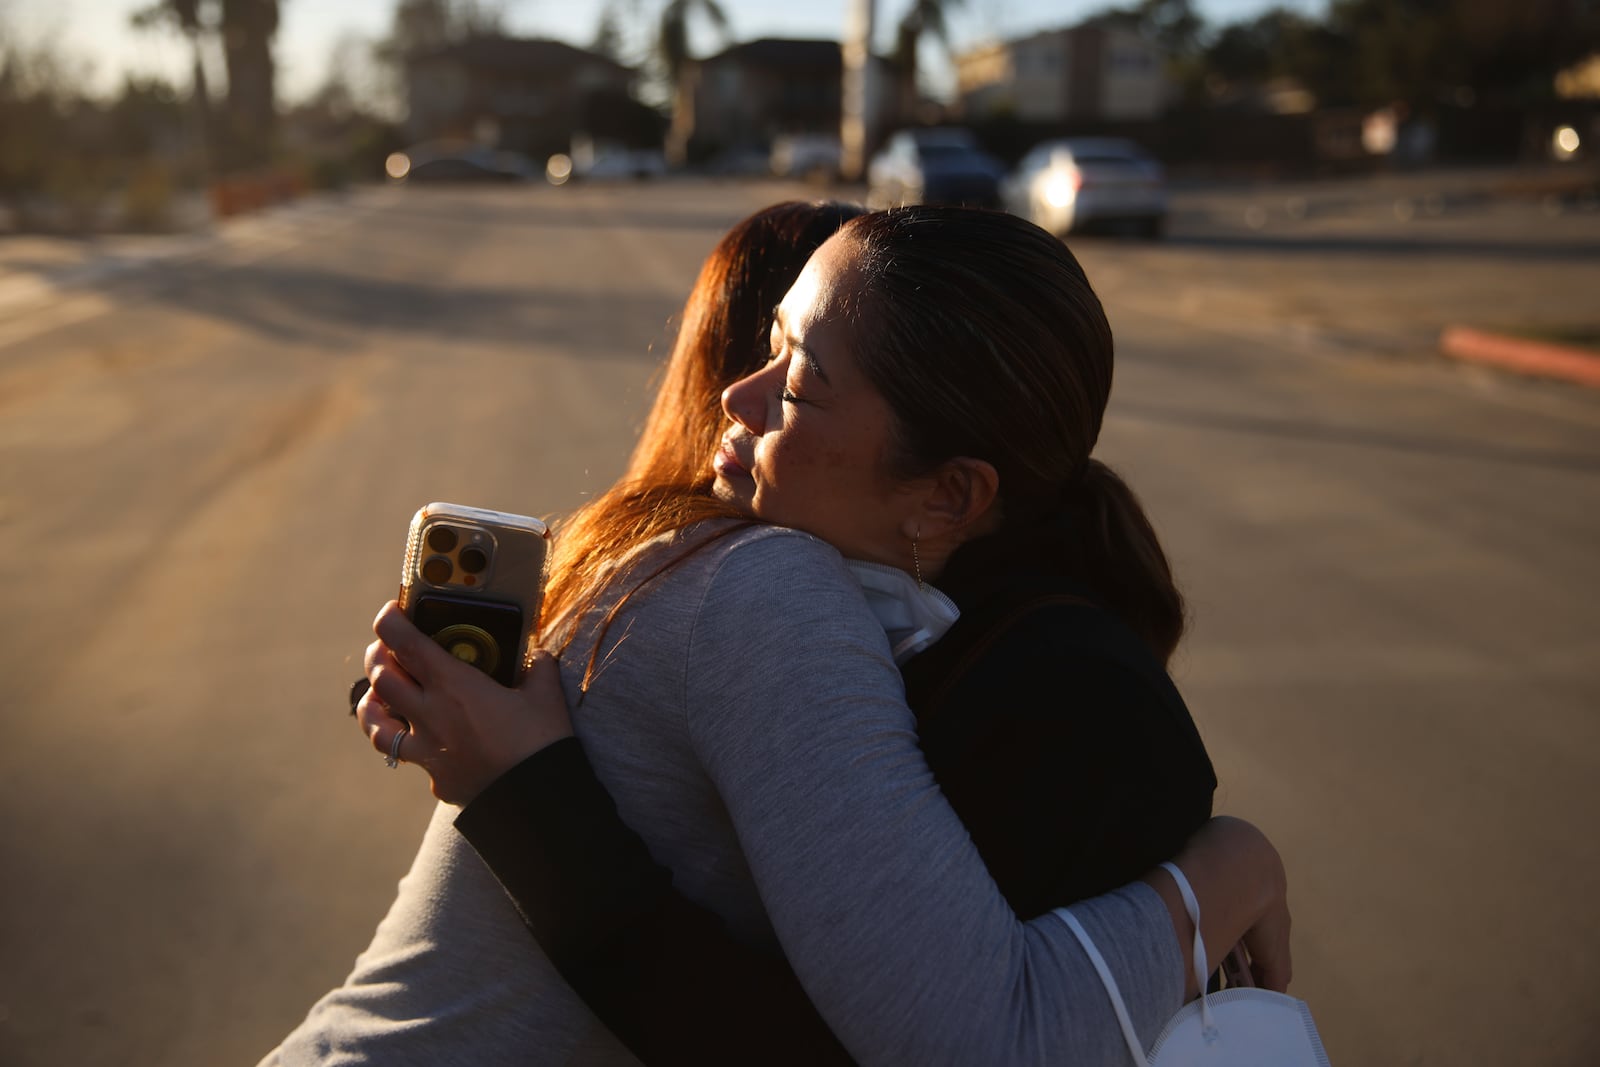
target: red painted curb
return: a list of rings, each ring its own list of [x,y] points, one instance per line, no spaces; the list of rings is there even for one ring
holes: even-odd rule
[[[1600,387],[1600,355],[1571,347],[1528,340],[1461,327],[1446,328],[1440,336],[1439,347],[1443,355],[1464,361],[1495,366],[1528,375],[1558,379],[1593,387]]]

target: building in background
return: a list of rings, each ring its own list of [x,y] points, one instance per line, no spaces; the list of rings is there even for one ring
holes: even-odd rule
[[[955,57],[960,111],[969,122],[1004,117],[1032,123],[1059,123],[1075,121],[1138,121],[1158,118],[1168,103],[1170,90],[1161,49],[1130,29],[1095,22],[982,46]]]
[[[729,151],[767,149],[780,137],[801,135],[836,138],[840,136],[843,68],[841,47],[838,41],[764,38],[740,44],[689,66],[678,89],[668,150],[679,159],[698,160]],[[878,90],[868,104],[880,118],[881,130],[892,104],[887,88],[892,84],[884,59],[873,58],[883,71],[870,83]]]
[[[407,57],[406,82],[408,109],[405,130],[412,143],[446,138],[472,140],[497,149],[518,152],[537,160],[569,150],[575,134],[627,142],[639,140],[651,126],[653,113],[633,99],[634,71],[600,55],[553,40],[479,37]]]

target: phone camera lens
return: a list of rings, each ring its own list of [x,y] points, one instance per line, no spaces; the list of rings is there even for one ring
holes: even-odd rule
[[[442,585],[448,582],[453,572],[453,567],[449,560],[441,556],[434,556],[426,560],[422,566],[421,573],[424,580],[434,585]]]
[[[431,527],[427,535],[427,541],[429,548],[438,553],[448,553],[455,548],[458,542],[458,536],[456,530],[451,527],[443,525],[436,525]]]
[[[468,574],[479,574],[487,567],[488,557],[482,549],[475,547],[466,547],[460,553],[458,559],[461,569]]]

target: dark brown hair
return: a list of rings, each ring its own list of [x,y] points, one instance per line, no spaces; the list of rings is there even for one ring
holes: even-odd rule
[[[877,213],[850,222],[840,233],[854,245],[852,263],[860,284],[853,311],[861,340],[855,353],[867,378],[886,399],[897,420],[894,474],[913,477],[959,455],[988,461],[999,473],[1001,529],[958,548],[945,573],[953,578],[982,558],[1017,559],[1073,579],[1133,629],[1166,662],[1185,628],[1183,602],[1155,533],[1135,495],[1113,471],[1092,457],[1112,385],[1113,338],[1106,316],[1078,261],[1060,240],[1024,220],[997,212],[922,206]]]
[[[726,421],[719,401],[724,388],[766,363],[773,311],[817,247],[865,209],[837,202],[784,202],[759,211],[732,227],[706,259],[681,313],[677,337],[652,408],[624,475],[611,487],[558,526],[542,617],[546,621],[588,608],[603,589],[615,563],[639,544],[663,533],[684,529],[702,520],[739,514],[712,495],[710,463]],[[635,584],[636,589],[706,542],[702,539]],[[610,621],[625,598],[607,616]]]

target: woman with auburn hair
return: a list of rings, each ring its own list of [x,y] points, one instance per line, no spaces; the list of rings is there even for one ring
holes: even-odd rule
[[[719,402],[722,389],[760,363],[774,309],[812,252],[849,220],[866,212],[864,208],[836,201],[808,203],[791,200],[760,210],[733,226],[705,260],[679,318],[678,334],[653,404],[625,472],[615,484],[560,525],[551,560],[547,606],[561,603],[601,584],[619,549],[728,511],[710,493],[713,475],[707,459],[716,449],[726,421]]]
[[[542,1048],[553,1061],[631,1062],[631,1058],[544,962],[534,959],[515,911],[487,869],[449,827],[454,810],[441,804],[387,914],[343,984],[322,995],[302,1022],[262,1059],[261,1065],[329,1063],[411,1064],[527,1062],[527,1048]],[[814,250],[863,208],[838,202],[785,202],[762,209],[733,225],[706,257],[678,319],[677,335],[643,430],[621,478],[561,525],[551,589],[601,583],[612,563],[597,546],[635,541],[727,509],[708,503],[712,475],[707,462],[722,433],[721,389],[760,362],[773,309]],[[537,999],[543,1010],[528,1015],[525,1005]]]
[[[1145,874],[1206,819],[1212,785],[1209,764],[1153,647],[1070,586],[1089,553],[1059,569],[1035,555],[998,577],[979,564],[967,570],[961,626],[1008,608],[967,638],[917,722],[905,708],[894,660],[944,635],[926,661],[960,636],[924,579],[1021,548],[1079,492],[1112,492],[1098,471],[1049,483],[1051,499],[1030,492],[1002,432],[934,443],[921,431],[953,389],[989,401],[973,374],[1083,391],[1092,427],[1046,415],[1043,449],[1085,468],[1105,396],[1019,363],[1009,340],[926,397],[880,384],[926,357],[918,345],[974,346],[973,338],[872,331],[900,277],[933,287],[923,313],[947,332],[979,300],[998,300],[1001,319],[1019,310],[991,286],[968,293],[899,271],[906,248],[870,229],[865,219],[825,244],[782,302],[768,366],[727,391],[734,426],[717,450],[716,479],[669,502],[632,487],[652,521],[663,504],[678,516],[633,539],[620,527],[585,580],[551,589],[546,636],[570,650],[563,668],[585,750],[636,838],[632,848],[597,788],[557,815],[524,806],[542,783],[582,782],[583,751],[562,741],[484,786],[565,730],[548,657],[537,660],[522,691],[504,690],[441,653],[391,609],[379,615],[361,721],[386,752],[408,719],[400,755],[427,768],[441,798],[474,800],[462,826],[501,874],[548,953],[508,953],[507,906],[447,824],[456,812],[442,807],[396,905],[346,987],[324,999],[294,1038],[383,1062],[606,1059],[611,1054],[551,972],[552,960],[615,959],[628,990],[691,979],[699,989],[780,988],[771,973],[780,947],[825,1023],[862,1062],[1100,1062],[1121,1057],[1121,1035],[1090,967],[1065,929],[1026,901],[1030,894],[1051,907],[1098,891],[1072,910],[1095,933],[1146,1036],[1183,998],[1188,923],[1166,874]],[[1182,855],[1204,907],[1204,937],[1214,953],[1250,929],[1264,970],[1288,964],[1281,867],[1270,845],[1246,824],[1210,822]],[[746,1028],[742,1046],[721,1041],[740,1002],[714,1003],[690,1025],[607,1012],[646,1059],[843,1056],[792,989],[752,1004],[780,1029]],[[1084,708],[1029,713],[1030,696],[994,671],[996,654],[1083,686]],[[981,271],[1029,249],[989,223],[971,266]],[[900,216],[929,226],[925,265],[978,248],[935,240],[942,216]],[[599,858],[564,877],[552,865],[593,829]],[[701,947],[731,945],[755,958],[715,968],[698,967]],[[1021,538],[991,553],[963,553],[1015,523]],[[1067,802],[1103,783],[1110,812]],[[1043,578],[1049,602],[1012,588],[1012,579]],[[1109,343],[1087,354],[1109,388]],[[752,523],[748,516],[810,528],[834,546],[782,527]],[[1052,283],[1088,289],[1073,261]],[[940,789],[970,797],[958,823]],[[840,551],[872,582],[866,603]],[[517,863],[548,878],[518,881]],[[876,369],[862,352],[883,345]]]

